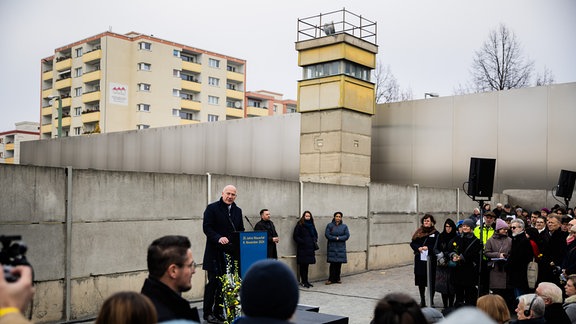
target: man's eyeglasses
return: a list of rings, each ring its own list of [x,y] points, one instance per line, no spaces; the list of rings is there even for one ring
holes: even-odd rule
[[[517,228],[518,228],[520,227],[512,226],[511,229],[514,230]]]

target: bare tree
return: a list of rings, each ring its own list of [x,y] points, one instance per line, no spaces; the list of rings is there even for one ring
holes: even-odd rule
[[[494,91],[525,87],[529,85],[534,67],[533,61],[525,59],[522,53],[520,45],[516,38],[514,33],[508,29],[505,25],[501,24],[497,29],[491,31],[489,35],[489,39],[484,43],[480,50],[476,51],[471,73],[472,75],[473,90],[477,92]]]
[[[544,67],[544,71],[543,74],[538,74],[536,80],[536,86],[543,86],[552,84],[555,82],[555,78],[551,71],[546,67]]]
[[[374,69],[373,74],[375,84],[376,98],[376,103],[384,103],[393,102],[401,100],[411,100],[413,96],[410,89],[401,91],[398,83],[396,78],[392,73],[389,65],[385,66],[378,60],[375,71]]]

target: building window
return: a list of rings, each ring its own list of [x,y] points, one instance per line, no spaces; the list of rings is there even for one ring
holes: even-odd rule
[[[74,116],[80,116],[81,114],[81,109],[83,108],[79,107],[75,107],[74,110]]]
[[[174,69],[173,72],[173,76],[176,77],[180,78],[181,74],[181,71],[176,69]]]
[[[214,86],[219,86],[219,79],[217,78],[211,77],[210,76],[208,81],[209,85]]]
[[[75,77],[81,77],[83,73],[82,72],[82,67],[78,67],[80,68],[75,68]]]
[[[138,66],[139,70],[148,71],[152,70],[151,69],[151,64],[147,63],[139,63]]]
[[[139,91],[150,92],[151,85],[149,84],[143,83],[139,83],[138,86]]]
[[[74,89],[75,97],[83,96],[82,95],[82,87],[79,87]]]
[[[209,66],[215,68],[219,68],[220,62],[220,61],[215,59],[209,58]]]
[[[260,108],[261,106],[261,101],[257,100],[255,100],[249,99],[248,102],[248,106],[255,107],[256,107]]]
[[[81,127],[74,127],[74,135],[81,135]]]
[[[231,65],[227,65],[227,71],[234,72],[236,72],[236,67]]]
[[[218,121],[218,115],[216,115],[208,114],[208,122],[214,122]]]
[[[150,51],[151,49],[151,45],[153,44],[146,42],[140,42],[139,45],[139,49],[142,50],[146,50]]]
[[[178,89],[173,89],[173,94],[171,94],[175,97],[180,97],[180,90]]]
[[[83,54],[83,48],[81,47],[79,49],[78,47],[75,51],[76,55],[76,57],[81,57]]]
[[[142,124],[138,124],[137,127],[138,130],[147,129],[151,126],[150,125]]]
[[[237,90],[237,88],[236,84],[232,83],[227,83],[227,89],[232,90]]]
[[[177,117],[181,116],[180,115],[180,110],[178,109],[172,109],[172,116]]]
[[[219,103],[219,97],[213,96],[208,96],[208,102],[209,104],[218,105]]]
[[[173,56],[176,57],[180,58],[180,52],[181,54],[180,50],[178,50],[174,49],[173,52]]]
[[[149,112],[150,110],[150,105],[148,104],[138,104],[138,111],[144,111]]]

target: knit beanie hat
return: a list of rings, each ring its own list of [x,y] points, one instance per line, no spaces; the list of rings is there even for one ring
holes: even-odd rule
[[[472,229],[473,230],[476,226],[475,222],[469,218],[464,220],[462,225],[466,225]]]
[[[505,228],[508,229],[509,227],[507,223],[503,220],[501,219],[497,219],[496,222],[495,230],[498,231],[501,229]]]
[[[240,294],[242,310],[245,315],[252,317],[263,317],[286,320],[290,318],[295,312],[299,298],[299,293],[298,284],[295,275],[289,267],[282,262],[272,259],[268,259],[255,262],[248,270],[243,279]]]

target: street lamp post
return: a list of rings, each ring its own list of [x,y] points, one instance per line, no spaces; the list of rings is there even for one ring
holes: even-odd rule
[[[55,97],[58,101],[58,122],[57,137],[60,138],[61,138],[62,132],[62,99],[60,95],[56,95],[58,96],[50,96],[47,98],[51,99],[55,99]]]
[[[425,93],[425,100],[428,96],[431,97],[439,97],[439,94],[437,93]]]

